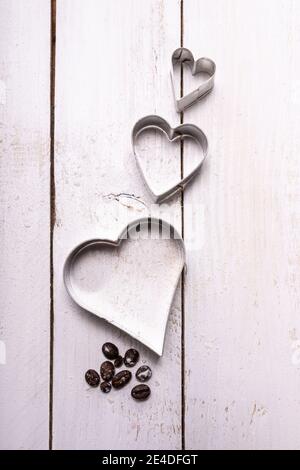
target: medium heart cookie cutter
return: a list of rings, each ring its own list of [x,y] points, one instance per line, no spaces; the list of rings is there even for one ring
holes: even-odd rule
[[[170,73],[173,92],[176,110],[178,113],[182,112],[191,105],[211,92],[214,86],[214,82],[216,67],[215,63],[210,58],[201,58],[195,61],[192,53],[189,49],[181,47],[175,50],[172,55],[172,68]],[[205,81],[195,90],[182,97],[177,97],[175,87],[174,70],[176,66],[181,66],[182,64],[186,64],[190,67],[192,75],[194,76],[200,73],[204,73],[209,75],[209,78]]]
[[[160,203],[164,200],[172,196],[179,190],[184,190],[185,186],[199,173],[202,164],[208,153],[208,141],[206,136],[202,130],[195,125],[187,123],[180,125],[173,129],[166,120],[159,116],[155,115],[149,115],[138,120],[134,126],[132,132],[132,142],[133,152],[141,175],[155,203]],[[171,187],[159,194],[155,193],[151,187],[143,171],[136,147],[138,137],[141,133],[151,129],[156,129],[162,131],[171,142],[184,137],[189,137],[195,140],[199,145],[202,151],[202,158],[195,168],[186,176],[184,177],[177,183]]]
[[[144,344],[160,356],[162,355],[167,321],[178,283],[185,265],[185,250],[184,243],[180,235],[172,225],[161,219],[150,217],[138,219],[130,223],[124,228],[116,239],[94,239],[85,241],[74,248],[68,256],[64,265],[63,276],[66,289],[73,301],[81,307],[116,326]]]

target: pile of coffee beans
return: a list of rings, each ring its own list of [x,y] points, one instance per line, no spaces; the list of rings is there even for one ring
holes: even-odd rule
[[[112,387],[117,390],[122,388],[130,382],[132,378],[132,371],[125,369],[116,373],[115,369],[123,366],[123,364],[128,368],[133,368],[138,363],[140,356],[138,351],[133,348],[127,350],[123,358],[119,353],[118,347],[114,344],[109,342],[105,342],[102,347],[102,351],[107,360],[102,363],[100,367],[100,375],[96,370],[90,369],[86,372],[85,377],[86,382],[92,387],[97,387],[100,383],[100,388],[103,393],[109,393]],[[131,396],[137,400],[145,400],[150,396],[151,390],[149,386],[145,384],[152,376],[152,371],[150,367],[146,365],[142,365],[137,370],[135,374],[136,379],[142,383],[133,387],[131,391]]]

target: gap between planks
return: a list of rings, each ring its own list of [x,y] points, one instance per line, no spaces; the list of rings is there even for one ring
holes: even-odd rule
[[[185,274],[183,269],[181,277],[181,316],[182,320],[181,325],[181,426],[182,438],[181,442],[182,450],[185,450],[185,294],[184,290]],[[180,0],[180,47],[183,47],[184,37],[184,0]],[[184,190],[181,193],[181,217],[182,237],[184,241]],[[181,139],[180,150],[181,172],[181,180],[184,176],[184,143]],[[184,87],[184,83],[183,66],[181,63],[180,86],[180,96],[183,97]],[[180,112],[180,124],[183,124],[184,120],[184,112]]]
[[[55,135],[55,74],[56,52],[56,0],[51,0],[50,19],[50,343],[49,380],[49,450],[52,450],[53,438],[53,365],[54,343],[54,273],[53,250],[53,240],[56,215],[55,210],[55,141],[54,143]]]

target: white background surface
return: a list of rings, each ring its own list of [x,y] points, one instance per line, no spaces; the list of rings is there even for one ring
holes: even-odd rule
[[[0,0],[0,148],[1,186],[0,340],[6,349],[6,365],[0,363],[0,448],[35,449],[43,448],[176,449],[283,449],[300,448],[300,319],[299,315],[300,145],[300,3],[296,0],[182,0],[58,0],[56,10],[55,129],[54,152],[50,153],[50,2],[46,0]],[[64,258],[75,244],[96,236],[113,236],[130,220],[149,214],[151,208],[153,216],[160,213],[183,231],[186,243],[188,271],[183,286],[179,286],[168,324],[164,356],[160,359],[113,327],[74,306],[61,283]],[[175,127],[181,120],[175,112],[169,78],[170,55],[182,42],[197,56],[213,57],[217,65],[216,86],[212,94],[184,113],[183,120],[200,126],[208,136],[211,152],[200,177],[185,191],[182,207],[180,195],[159,209],[150,207],[152,203],[137,171],[131,151],[130,132],[137,118],[153,113],[164,116]],[[127,389],[105,396],[87,387],[83,377],[86,369],[101,365],[101,344],[108,339],[117,343],[123,353],[129,346],[137,346],[144,360],[153,367],[152,398],[144,403],[134,403]],[[160,159],[165,172],[181,176],[180,152],[167,147]],[[183,149],[183,168],[188,168],[194,156]],[[51,231],[51,197],[55,204],[55,224]],[[187,90],[192,87],[191,77],[185,74],[183,86]],[[129,279],[120,289],[135,290]],[[51,186],[50,161],[55,174]],[[49,247],[53,240],[53,258]]]

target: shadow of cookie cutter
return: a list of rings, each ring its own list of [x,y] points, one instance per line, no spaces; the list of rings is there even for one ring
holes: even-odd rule
[[[170,72],[171,80],[176,111],[180,113],[211,92],[214,86],[214,82],[216,67],[215,63],[210,58],[201,58],[195,61],[192,52],[186,48],[177,48],[172,55],[172,68]],[[200,73],[204,73],[209,75],[209,78],[202,83],[198,88],[182,97],[177,97],[175,89],[174,68],[185,63],[190,67],[192,75],[194,76]]]
[[[200,128],[193,124],[185,123],[173,128],[169,124],[166,120],[159,116],[155,115],[149,115],[138,120],[134,126],[132,132],[132,145],[133,151],[140,173],[151,196],[155,203],[159,203],[171,197],[180,190],[183,191],[188,183],[198,174],[205,159],[208,153],[208,141],[206,136]],[[166,135],[170,142],[186,137],[191,137],[198,143],[202,150],[202,159],[192,171],[186,176],[180,179],[180,181],[166,190],[158,194],[153,191],[145,175],[141,166],[138,153],[136,147],[138,136],[149,129],[156,129],[162,131]]]

